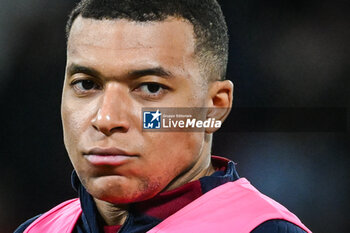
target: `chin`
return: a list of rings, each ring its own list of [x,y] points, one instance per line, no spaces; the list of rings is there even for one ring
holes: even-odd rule
[[[100,200],[113,204],[130,204],[132,203],[144,201],[151,198],[157,194],[158,193],[138,193],[130,195],[130,193],[126,195],[120,195],[115,193],[111,193],[110,192],[106,193],[100,193],[96,195],[90,194],[94,197]]]
[[[161,191],[159,183],[154,182],[150,183],[143,179],[139,181],[131,180],[125,178],[115,177],[101,177],[96,179],[92,182],[86,186],[87,190],[93,197],[110,203],[117,204],[125,204],[143,201],[151,198]]]

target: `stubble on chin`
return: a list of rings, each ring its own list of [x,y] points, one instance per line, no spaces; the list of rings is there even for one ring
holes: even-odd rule
[[[99,189],[97,187],[93,187],[94,184],[91,181],[87,183],[87,179],[81,179],[82,184],[86,189],[94,198],[114,204],[128,204],[136,202],[140,202],[151,198],[158,194],[162,188],[161,186],[162,180],[161,176],[153,180],[147,177],[143,177],[138,179],[134,186],[128,187],[121,184],[115,183]]]

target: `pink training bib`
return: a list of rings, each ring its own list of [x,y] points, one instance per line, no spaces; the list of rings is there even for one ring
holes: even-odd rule
[[[242,178],[234,182],[229,182],[218,187],[206,193],[166,219],[149,231],[148,233],[211,233],[219,232],[222,233],[248,233],[262,223],[269,220],[276,219],[282,219],[290,222],[311,233],[309,229],[305,227],[297,217],[280,204],[256,190],[246,179]],[[72,199],[61,204],[36,219],[23,233],[71,233],[82,212],[79,199]]]
[[[244,177],[234,182],[229,182],[214,189],[208,192],[169,217],[149,231],[147,233],[160,233],[164,232],[169,233],[181,232],[200,233],[211,233],[215,232],[226,233],[248,233],[262,223],[269,220],[276,219],[282,219],[290,222],[305,230],[306,232],[311,233],[309,229],[305,227],[297,217],[280,204],[268,197],[262,194],[251,185]]]
[[[31,224],[27,228],[23,233],[71,233],[82,212],[79,199],[73,199],[62,203],[49,211],[42,215]]]

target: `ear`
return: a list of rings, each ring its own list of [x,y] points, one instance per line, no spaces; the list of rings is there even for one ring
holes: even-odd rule
[[[211,82],[209,85],[208,96],[208,105],[207,119],[212,118],[216,120],[220,120],[222,123],[226,119],[230,112],[232,107],[234,86],[232,82],[228,80],[223,80],[225,81],[217,81]],[[214,133],[219,128],[207,128],[206,131],[208,133]]]

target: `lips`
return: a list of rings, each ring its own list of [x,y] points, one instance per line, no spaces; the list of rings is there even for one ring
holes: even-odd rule
[[[115,166],[123,164],[127,162],[131,159],[137,156],[137,155],[130,153],[127,152],[123,150],[116,148],[112,147],[114,148],[93,148],[86,153],[84,153],[84,156],[91,164],[96,165],[111,165]]]

